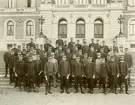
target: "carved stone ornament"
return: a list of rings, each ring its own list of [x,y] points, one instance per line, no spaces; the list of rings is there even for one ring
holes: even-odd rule
[[[24,20],[20,18],[16,21],[19,23],[22,23]]]

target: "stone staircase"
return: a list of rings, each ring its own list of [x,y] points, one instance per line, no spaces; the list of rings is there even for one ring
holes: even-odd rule
[[[0,52],[0,89],[14,89],[14,84],[11,84],[10,86],[9,81],[9,74],[8,77],[5,78],[4,75],[5,75],[5,71],[4,67],[5,69],[4,65],[5,67],[3,60],[3,56],[4,52]],[[131,78],[131,85],[133,86],[129,87],[129,92],[131,93],[135,93],[135,65],[133,71],[132,69]],[[135,63],[135,55],[133,52],[132,54],[134,61],[134,65]],[[97,89],[94,90],[99,91]],[[44,86],[43,87],[44,89]]]

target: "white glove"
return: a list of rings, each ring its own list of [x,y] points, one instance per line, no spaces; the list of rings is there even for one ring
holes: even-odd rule
[[[67,77],[68,80],[70,75],[70,74],[68,74]]]

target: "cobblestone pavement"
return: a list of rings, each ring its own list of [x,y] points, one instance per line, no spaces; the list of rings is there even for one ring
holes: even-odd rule
[[[58,92],[58,88],[57,91],[53,89],[54,93],[51,95],[44,95],[44,89],[40,89],[40,92],[38,93],[32,93],[34,92],[29,93],[22,91],[21,92],[17,89],[9,89],[11,90],[0,89],[0,105],[135,105],[135,94],[125,95],[127,94],[119,94],[117,95],[110,93],[106,95],[105,95],[101,93],[96,93],[92,95],[90,94],[84,94],[78,93],[76,94],[72,92],[73,93],[67,94],[65,93],[61,94]]]

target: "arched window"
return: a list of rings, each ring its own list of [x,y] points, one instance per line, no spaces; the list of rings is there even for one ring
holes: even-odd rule
[[[33,36],[34,34],[34,24],[30,19],[28,22],[27,20],[26,27],[26,35],[29,36]]]
[[[133,20],[129,23],[129,35],[132,36],[130,35],[135,35],[135,19]]]
[[[103,23],[102,19],[98,18],[100,19],[96,19],[94,23],[94,38],[103,38]]]
[[[14,36],[14,22],[12,21],[8,21],[7,24],[7,35],[10,36]]]
[[[58,36],[61,36],[61,38],[67,38],[67,21],[65,19],[61,19],[58,24]]]
[[[85,23],[84,19],[78,19],[76,23],[76,38],[85,38]]]

